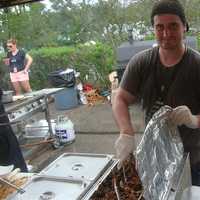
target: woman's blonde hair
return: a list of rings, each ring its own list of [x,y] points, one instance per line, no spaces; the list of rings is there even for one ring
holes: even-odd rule
[[[7,43],[11,43],[15,45],[17,44],[17,40],[13,38],[9,38],[11,39],[7,40]]]

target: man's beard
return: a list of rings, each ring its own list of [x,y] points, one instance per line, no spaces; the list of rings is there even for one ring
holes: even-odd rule
[[[176,42],[178,41],[173,41],[173,40],[169,42],[167,41],[161,41],[159,42],[159,46],[163,48],[164,49],[168,50],[173,49],[175,49],[180,45]]]

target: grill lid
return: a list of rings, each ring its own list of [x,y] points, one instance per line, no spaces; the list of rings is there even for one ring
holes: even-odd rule
[[[0,8],[4,8],[17,5],[28,3],[40,1],[43,1],[41,0],[1,0],[0,3]]]

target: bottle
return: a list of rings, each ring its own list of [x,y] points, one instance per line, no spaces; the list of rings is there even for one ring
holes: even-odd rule
[[[82,92],[84,91],[80,91],[79,94],[81,103],[84,105],[88,104],[87,98],[86,97],[84,93]]]
[[[73,142],[75,138],[75,134],[74,125],[70,119],[66,116],[61,115],[60,117],[59,115],[55,126],[55,135],[57,142],[61,145],[67,143],[71,143]]]

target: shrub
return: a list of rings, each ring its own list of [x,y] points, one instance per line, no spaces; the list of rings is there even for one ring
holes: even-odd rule
[[[112,68],[114,59],[112,49],[108,46],[99,43],[95,45],[79,45],[75,47],[67,47],[47,48],[43,48],[38,50],[34,50],[30,52],[33,58],[34,62],[31,68],[31,84],[34,89],[41,89],[41,87],[49,87],[48,78],[48,73],[61,69],[72,68],[80,72],[80,79],[83,81],[88,81],[96,86],[101,87],[107,85],[108,81],[108,74]],[[85,79],[87,74],[88,80]]]

